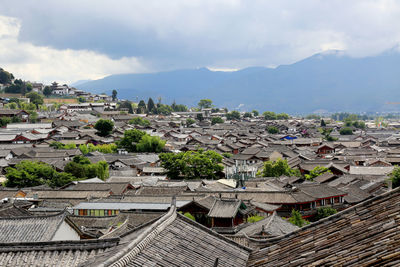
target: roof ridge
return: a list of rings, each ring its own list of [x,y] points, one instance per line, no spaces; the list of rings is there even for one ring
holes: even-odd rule
[[[126,219],[121,225],[114,229],[110,231],[104,235],[100,237],[98,238],[100,239],[104,239],[108,237],[106,236],[108,236],[115,233],[115,231],[119,230],[123,227],[128,224],[128,222],[129,218],[126,218]],[[111,226],[108,228],[110,229],[113,227]]]
[[[30,216],[12,217],[0,217],[0,220],[14,220],[29,219],[46,218],[52,217],[63,216],[65,215],[65,210],[62,210],[61,212],[54,214],[46,215]]]
[[[96,239],[74,240],[45,241],[33,242],[20,242],[4,243],[0,243],[0,252],[17,251],[22,251],[47,250],[71,250],[75,249],[80,250],[85,249],[102,248],[113,247],[121,240],[117,236],[116,238],[102,239],[103,240]]]
[[[101,266],[125,266],[139,253],[162,231],[175,220],[177,216],[176,209],[176,205],[177,204],[173,203],[168,213],[164,215],[161,219],[157,220],[150,228],[146,230],[133,240],[124,248],[116,254],[100,265]]]
[[[265,226],[263,230],[268,229],[268,228],[274,219],[276,215],[276,211],[275,210],[271,216],[270,215],[270,220],[268,222]]]

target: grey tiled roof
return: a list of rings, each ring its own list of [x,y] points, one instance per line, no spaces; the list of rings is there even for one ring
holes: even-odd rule
[[[50,241],[53,237],[61,224],[65,218],[64,212],[60,214],[47,216],[29,217],[4,218],[0,218],[0,243],[11,242],[27,242]]]
[[[400,211],[400,188],[361,203],[336,214],[304,227],[280,238],[265,240],[261,242],[265,248],[253,253],[247,265],[252,266],[330,266],[334,265],[341,266],[381,266],[398,265],[400,260],[399,248],[400,242],[400,234],[398,230],[400,223],[398,216]]]
[[[90,257],[94,257],[99,254],[117,245],[119,239],[108,239],[105,240],[66,241],[42,242],[24,243],[0,244],[0,266],[5,267],[24,267],[28,266],[33,267],[51,266],[70,267],[74,267],[79,266]]]
[[[208,214],[208,217],[213,218],[231,218],[235,217],[239,209],[241,202],[240,200],[234,199],[216,199]]]

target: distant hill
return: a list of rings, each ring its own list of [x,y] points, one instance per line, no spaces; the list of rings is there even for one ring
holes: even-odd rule
[[[400,53],[393,49],[373,57],[357,58],[350,57],[339,51],[331,51],[315,55],[290,65],[283,65],[276,68],[253,67],[233,72],[225,72],[211,71],[206,68],[183,70],[145,74],[130,74],[112,75],[101,79],[78,84],[77,88],[97,93],[105,92],[110,93],[115,88],[118,92],[118,97],[132,100],[162,97],[163,103],[170,103],[174,100],[178,103],[194,105],[202,98],[210,98],[218,106],[233,109],[243,103],[242,109],[247,110],[257,109],[261,111],[270,110],[278,112],[299,113],[309,113],[317,110],[361,112],[366,111],[374,111],[399,110],[400,105],[386,105],[387,102],[400,102]]]

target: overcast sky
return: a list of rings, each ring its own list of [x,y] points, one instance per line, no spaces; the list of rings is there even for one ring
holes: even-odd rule
[[[0,6],[0,66],[27,80],[49,82],[53,80],[71,82],[83,79],[95,79],[111,74],[149,72],[187,68],[208,67],[214,69],[237,69],[253,66],[274,66],[291,63],[325,50],[340,49],[352,56],[370,56],[394,47],[400,42],[400,1],[392,0],[371,1],[365,0],[278,0],[274,1],[264,0],[144,0],[56,0],[2,0]]]

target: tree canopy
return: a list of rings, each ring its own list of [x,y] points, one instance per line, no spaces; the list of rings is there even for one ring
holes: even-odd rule
[[[128,113],[133,114],[133,111],[132,102],[128,101],[124,101],[120,103],[119,106],[119,110],[123,110],[124,109],[128,111]]]
[[[140,100],[139,104],[138,102],[137,112],[138,114],[142,114],[146,113],[147,109],[145,102],[142,100]]]
[[[211,108],[212,106],[212,100],[208,99],[201,99],[198,104],[198,106],[200,109],[207,108]]]
[[[211,150],[207,151],[200,150],[198,151],[191,151],[176,153],[163,153],[159,155],[161,162],[161,166],[167,170],[167,176],[171,179],[179,179],[183,178],[188,179],[213,179],[217,178],[219,172],[223,171],[222,160],[222,156],[216,152]]]
[[[337,210],[333,208],[329,207],[321,207],[317,209],[317,213],[315,217],[315,219],[319,220],[323,218],[328,217],[332,215],[337,213]]]
[[[277,127],[273,126],[271,126],[267,127],[267,129],[268,133],[272,134],[276,134],[279,133],[279,129]]]
[[[124,137],[119,141],[117,143],[118,148],[122,148],[130,152],[157,152],[155,153],[161,152],[164,147],[166,142],[162,140],[156,136],[151,136],[144,132],[136,129],[131,129],[133,130],[128,130],[124,132]]]
[[[143,117],[136,117],[132,119],[129,122],[129,124],[144,126],[148,126],[150,125],[150,121],[142,118]]]
[[[38,106],[43,104],[44,103],[43,96],[39,94],[36,92],[31,92],[27,94],[26,93],[26,97],[30,99],[30,102],[36,105],[37,108]]]
[[[286,160],[280,159],[279,159],[275,161],[266,161],[264,164],[263,170],[262,171],[262,175],[265,177],[279,177],[283,175],[290,176],[300,176],[300,172],[301,171],[290,168]]]
[[[147,108],[147,113],[152,114],[156,114],[157,112],[156,107],[152,98],[150,98],[148,99]]]
[[[212,126],[213,125],[220,123],[223,123],[224,122],[222,118],[220,117],[212,117],[211,122]]]
[[[309,224],[309,222],[307,220],[303,219],[301,213],[298,211],[293,209],[291,215],[290,219],[289,217],[289,222],[299,227],[303,227],[305,225]]]
[[[94,127],[98,132],[98,135],[103,136],[103,137],[108,135],[112,132],[114,125],[114,123],[110,120],[101,119],[97,121]]]
[[[14,78],[13,74],[4,70],[5,69],[0,68],[0,84],[10,84]]]
[[[400,186],[400,167],[398,166],[396,166],[393,170],[391,174],[390,175],[390,179],[392,183],[392,187],[395,188]]]
[[[4,184],[8,187],[16,187],[20,188],[25,187],[39,186],[37,185],[47,184],[52,187],[57,187],[62,186],[76,179],[74,176],[68,173],[60,173],[56,171],[53,167],[45,163],[41,162],[37,162],[25,160],[17,164],[13,167],[8,167],[6,170],[6,176],[7,180]]]
[[[112,92],[112,99],[114,102],[117,98],[117,94],[118,94],[117,90],[114,89]]]
[[[353,133],[352,129],[347,127],[340,129],[340,135],[352,135]]]
[[[47,97],[48,97],[52,94],[52,90],[51,87],[47,86],[46,85],[43,91],[43,94]]]
[[[321,166],[317,166],[308,173],[310,174],[305,174],[305,179],[310,180],[312,180],[317,177],[323,174],[327,173],[331,173],[331,172],[328,168]]]
[[[238,111],[232,111],[226,114],[226,118],[229,120],[240,120],[240,112]]]
[[[96,163],[91,163],[88,158],[83,156],[79,155],[73,158],[73,160],[67,163],[64,169],[65,172],[71,174],[76,177],[81,179],[85,179],[97,177],[103,180],[109,177],[109,167],[106,161],[100,161]]]
[[[283,120],[288,119],[290,118],[288,114],[284,113],[275,114],[277,113],[270,111],[269,111],[267,111],[263,113],[264,119],[267,120]]]

